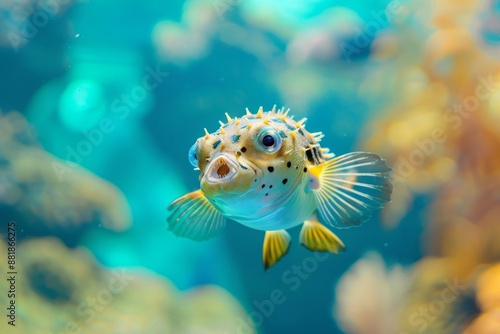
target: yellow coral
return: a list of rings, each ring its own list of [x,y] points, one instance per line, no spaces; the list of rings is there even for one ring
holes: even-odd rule
[[[410,207],[414,195],[418,193],[430,193],[459,180],[465,181],[455,192],[465,194],[472,188],[481,192],[482,187],[500,177],[500,132],[498,128],[498,115],[494,110],[498,100],[497,78],[500,72],[500,61],[490,56],[474,31],[470,29],[472,23],[483,9],[474,1],[460,1],[441,0],[424,2],[428,5],[425,16],[417,13],[417,17],[425,26],[432,27],[432,31],[419,33],[425,35],[423,39],[407,38],[412,28],[403,22],[395,34],[400,51],[392,56],[397,60],[383,68],[384,73],[390,71],[396,74],[389,85],[378,85],[386,89],[392,89],[394,98],[388,101],[384,118],[379,118],[367,126],[368,135],[362,146],[368,150],[380,152],[394,168],[393,179],[395,186],[392,205],[384,209],[384,220],[391,226],[399,222]],[[416,50],[414,57],[409,54],[405,50]],[[419,3],[418,8],[424,8],[425,4]],[[380,77],[379,70],[373,76]],[[370,77],[366,80],[374,85]],[[449,207],[447,212],[455,212]]]
[[[208,286],[196,288],[184,293],[180,292],[166,279],[143,269],[131,268],[116,268],[112,270],[101,267],[86,249],[69,249],[55,238],[40,238],[26,241],[18,246],[16,267],[18,273],[16,284],[17,315],[15,333],[24,334],[38,334],[71,332],[92,333],[151,334],[166,333],[189,333],[202,332],[207,334],[236,333],[242,321],[248,322],[248,318],[240,304],[226,291],[218,287]],[[13,332],[5,320],[0,325],[0,332],[5,333]],[[6,261],[0,261],[0,271],[8,272]],[[7,280],[1,279],[0,290],[7,291]],[[251,322],[244,333],[253,334]],[[1,250],[7,246],[0,241]]]
[[[476,300],[482,312],[464,331],[463,334],[493,334],[500,333],[500,264],[497,264],[490,267],[483,272],[478,279],[476,285],[477,294],[476,295]]]

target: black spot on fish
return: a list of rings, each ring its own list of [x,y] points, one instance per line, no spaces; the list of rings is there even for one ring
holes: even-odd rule
[[[233,143],[237,143],[239,140],[241,135],[235,134],[232,136],[232,141]]]
[[[311,149],[308,148],[306,151],[306,155],[308,160],[311,164],[314,164],[314,159]]]
[[[254,179],[254,182],[257,182],[257,179]]]
[[[265,186],[265,184],[262,184],[261,188],[264,188]]]
[[[283,182],[281,183],[286,184],[288,180],[286,179],[288,178],[286,178],[281,181]]]
[[[269,172],[273,172],[274,171],[274,167],[273,166],[269,166],[268,169]]]
[[[287,163],[287,167],[290,168],[291,167],[291,163],[289,160]]]
[[[300,129],[298,131],[303,137],[304,135],[304,134],[302,130]]]
[[[266,193],[265,196],[268,196],[268,193]]]
[[[220,139],[218,140],[216,140],[213,144],[213,149],[215,149],[220,145],[221,141]]]
[[[281,130],[278,132],[282,138],[287,138],[287,136],[285,132]]]
[[[269,188],[272,189],[273,185],[270,185]]]
[[[242,147],[241,149],[241,153],[242,151],[243,153],[247,151],[246,147]]]
[[[307,167],[304,167],[303,171],[306,172],[307,172]]]

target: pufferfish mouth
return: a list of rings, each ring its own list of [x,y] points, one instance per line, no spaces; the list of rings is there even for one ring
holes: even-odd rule
[[[237,175],[237,166],[235,162],[229,157],[223,154],[220,154],[212,160],[207,169],[206,178],[208,182],[213,183],[227,182],[233,178]]]

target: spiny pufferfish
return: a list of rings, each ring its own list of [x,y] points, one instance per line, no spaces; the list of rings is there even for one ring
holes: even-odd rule
[[[335,253],[345,250],[343,242],[324,225],[340,228],[359,226],[371,216],[372,212],[391,200],[392,186],[389,180],[391,169],[380,156],[373,153],[355,152],[336,157],[319,144],[323,136],[322,132],[310,133],[305,128],[305,119],[295,122],[284,108],[265,112],[261,106],[255,115],[248,111],[242,118],[231,118],[226,112],[227,122],[211,135],[205,128],[205,135],[197,139],[189,152],[189,160],[194,167],[200,171],[200,189],[178,198],[169,205],[168,210],[172,212],[168,218],[169,229],[176,235],[199,241],[211,238],[223,231],[229,219],[251,228],[265,231],[263,250],[263,260],[265,269],[269,268],[285,255],[290,246],[290,236],[286,230],[303,223],[300,235],[300,243],[312,251],[329,251]]]

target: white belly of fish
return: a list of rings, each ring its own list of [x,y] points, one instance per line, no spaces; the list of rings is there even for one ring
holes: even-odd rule
[[[296,226],[302,224],[304,220],[308,219],[316,208],[316,204],[315,199],[312,193],[306,193],[302,190],[296,189],[287,200],[279,205],[263,208],[261,203],[256,202],[252,203],[247,203],[244,208],[245,214],[238,213],[233,215],[225,215],[230,218],[245,226],[258,230],[270,231],[275,230],[288,229]]]

